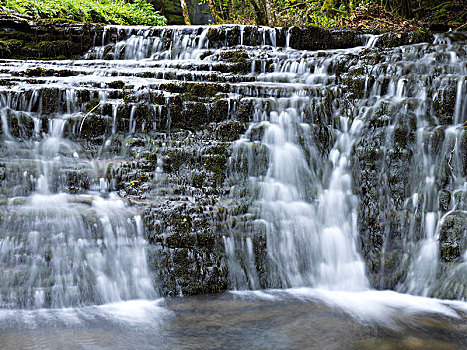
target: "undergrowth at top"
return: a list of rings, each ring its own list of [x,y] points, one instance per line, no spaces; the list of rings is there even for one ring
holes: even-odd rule
[[[33,17],[35,19],[44,19],[59,18],[82,22],[88,22],[108,24],[131,25],[166,25],[166,18],[155,11],[152,5],[143,0],[135,0],[130,3],[123,0],[1,0],[0,2],[7,11],[12,10],[16,13]]]

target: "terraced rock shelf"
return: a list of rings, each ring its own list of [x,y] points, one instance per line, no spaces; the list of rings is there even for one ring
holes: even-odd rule
[[[136,298],[213,293],[234,289],[288,288],[305,286],[349,290],[380,288],[451,299],[466,298],[465,276],[466,252],[467,134],[462,125],[467,120],[467,34],[383,33],[292,28],[268,28],[244,26],[200,27],[90,27],[51,23],[33,24],[5,19],[1,33],[0,87],[1,129],[0,198],[2,235],[0,242],[0,304],[4,307],[40,308],[99,304]]]

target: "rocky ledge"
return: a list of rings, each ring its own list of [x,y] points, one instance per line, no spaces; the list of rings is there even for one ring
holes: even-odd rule
[[[22,18],[2,15],[0,18],[0,58],[31,59],[55,59],[78,58],[86,52],[90,47],[94,45],[96,39],[102,31],[102,26],[96,25],[78,23],[62,19],[56,19],[32,21]]]
[[[253,203],[259,189],[249,185],[249,178],[265,176],[268,168],[268,149],[262,142],[265,125],[260,122],[264,111],[267,115],[278,101],[293,100],[297,92],[308,101],[299,107],[307,133],[298,137],[304,152],[311,158],[306,142],[310,138],[319,160],[317,174],[324,177],[331,149],[341,129],[340,115],[353,120],[364,109],[362,136],[352,145],[351,162],[354,184],[353,193],[358,196],[358,225],[361,249],[373,287],[397,288],[407,276],[411,261],[402,259],[423,239],[423,234],[410,228],[419,227],[427,211],[447,214],[441,226],[439,249],[441,275],[460,262],[460,251],[465,245],[465,191],[456,190],[456,180],[466,176],[466,132],[460,134],[451,170],[443,158],[434,160],[436,172],[433,177],[440,198],[423,201],[422,188],[417,202],[411,195],[413,189],[406,185],[412,168],[420,167],[417,140],[427,139],[426,154],[448,154],[455,146],[451,127],[455,119],[455,97],[459,82],[451,77],[456,68],[451,55],[428,45],[396,48],[400,45],[434,41],[430,33],[384,33],[373,47],[338,53],[323,50],[362,46],[368,39],[368,32],[314,28],[269,29],[247,26],[129,28],[71,24],[58,21],[49,23],[30,23],[21,20],[3,19],[1,32],[2,58],[68,58],[81,55],[94,45],[81,63],[32,61],[23,66],[20,61],[0,61],[3,73],[1,97],[7,112],[2,118],[2,134],[22,144],[39,140],[52,131],[57,116],[68,115],[62,136],[79,145],[79,163],[74,154],[61,155],[70,159],[69,165],[53,171],[50,191],[80,194],[99,189],[101,182],[141,211],[150,247],[151,266],[162,295],[195,294],[221,292],[238,284],[228,276],[230,266],[226,258],[226,237],[252,237],[251,248],[261,288],[278,287],[269,278],[265,229],[257,221],[258,210]],[[2,199],[31,195],[36,188],[37,168],[19,151],[13,158],[2,145],[0,171]],[[417,131],[423,117],[416,113],[422,104],[416,90],[420,81],[432,84],[426,92],[429,103],[425,130]],[[245,247],[238,245],[231,252],[241,263],[236,267],[247,272]],[[146,58],[157,54],[161,60],[141,60],[128,65],[124,59]],[[432,55],[433,59],[419,62],[416,70],[410,61],[426,55]],[[314,75],[317,67],[327,67],[326,75]],[[311,188],[307,200],[314,201],[316,195]],[[316,84],[302,84],[308,79],[319,79]],[[268,81],[267,72],[283,72],[274,76]],[[394,98],[399,90],[408,96]],[[25,157],[25,161],[18,167],[18,157]],[[197,59],[181,59],[185,53]],[[98,159],[98,167],[86,159]],[[406,79],[398,90],[400,76]],[[148,55],[139,58],[137,49]],[[235,142],[244,134],[244,143]],[[459,58],[466,52],[458,50]],[[210,45],[202,46],[206,38]]]
[[[32,20],[14,16],[2,15],[0,19],[0,58],[29,59],[63,59],[78,58],[95,45],[100,45],[103,38],[104,26],[97,24],[85,24],[63,19],[56,19]],[[358,30],[334,29],[315,27],[293,27],[291,28],[276,28],[275,42],[268,38],[270,44],[280,47],[288,47],[300,50],[320,50],[349,48],[365,44],[365,34],[383,34],[377,30]],[[243,44],[252,46],[261,45],[263,38],[258,26],[248,26],[223,25],[225,26],[213,26],[208,35],[213,47],[232,46],[240,44],[242,34],[246,38]],[[384,33],[377,45],[383,47],[392,47],[423,42],[433,42],[433,35],[427,31],[398,33],[389,31]],[[104,38],[107,42],[114,40],[118,35],[119,40],[125,39],[125,36],[134,34],[139,30],[130,31],[125,35],[125,29],[121,27],[115,27],[108,32],[113,35]],[[159,29],[153,28],[154,32],[170,31],[172,27],[160,27]],[[186,27],[187,32],[197,30],[202,27]]]

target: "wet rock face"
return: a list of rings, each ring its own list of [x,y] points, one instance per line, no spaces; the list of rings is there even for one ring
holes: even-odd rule
[[[309,50],[338,49],[364,45],[364,39],[359,32],[351,30],[329,30],[324,28],[316,27],[303,28],[297,27],[292,27],[290,31],[290,47],[300,50]]]
[[[155,247],[151,256],[151,264],[156,274],[156,284],[163,295],[173,295],[182,294],[187,295],[222,292],[228,288],[227,270],[223,256],[224,247],[211,223],[217,219],[216,211],[202,205],[194,205],[188,201],[182,199],[178,201],[166,201],[146,210],[144,217],[145,226],[149,233],[148,240]]]
[[[5,17],[0,19],[0,58],[37,59],[63,59],[67,58],[78,57],[86,52],[102,34],[102,28],[95,25],[72,24],[64,20],[45,20],[33,23],[23,20]]]
[[[221,203],[221,199],[227,197],[228,189],[223,183],[227,174],[226,162],[231,152],[232,141],[227,142],[221,137],[217,136],[216,129],[223,127],[223,122],[209,124],[205,130],[193,132],[174,128],[169,134],[164,133],[135,136],[125,141],[129,152],[131,161],[126,160],[112,166],[107,175],[108,179],[122,197],[128,198],[133,205],[141,208],[147,239],[151,246],[149,250],[150,265],[155,276],[155,285],[162,295],[197,294],[220,292],[226,290],[229,285],[224,257],[224,245],[216,225],[224,220],[220,213],[226,211],[225,205]]]
[[[390,33],[384,33],[377,43],[377,47],[387,48],[405,45],[410,45],[412,44],[425,42],[428,43],[432,42],[434,38],[433,34],[428,32],[420,31],[418,32],[412,32]]]
[[[465,251],[467,243],[467,213],[459,211],[455,211],[446,215],[446,216],[443,220],[439,233],[439,244],[440,256],[443,261],[448,262],[452,261],[460,257],[461,252]]]
[[[99,44],[73,65],[63,62],[0,62],[8,77],[1,80],[2,136],[6,141],[0,147],[1,200],[36,193],[45,170],[49,178],[49,191],[77,195],[115,192],[142,213],[154,284],[162,295],[217,293],[231,288],[287,288],[268,249],[268,227],[261,218],[260,183],[275,168],[270,168],[272,152],[265,139],[285,111],[294,117],[294,141],[308,171],[299,175],[311,184],[304,187],[301,199],[308,204],[318,202],[328,187],[336,156],[344,150],[335,142],[352,127],[347,169],[351,177],[347,201],[355,203],[354,222],[358,230],[358,243],[372,287],[402,289],[420,245],[427,236],[427,217],[434,213],[447,214],[439,230],[439,275],[447,275],[460,260],[465,244],[467,194],[461,183],[467,168],[467,132],[451,127],[459,113],[455,100],[460,87],[453,77],[458,67],[449,54],[435,46],[388,48],[431,39],[427,36],[385,34],[375,46],[337,52],[323,50],[361,46],[369,40],[365,33],[308,28],[264,28],[247,26],[139,28],[110,27],[103,29],[50,24],[36,25],[8,22],[18,32],[2,53],[9,58],[15,52],[42,58],[73,56],[94,42]],[[38,40],[32,43],[34,50],[26,51],[20,31],[55,36],[46,40],[60,43],[48,52]],[[35,147],[47,164],[47,169],[25,156]],[[442,298],[459,296],[440,288]],[[465,51],[458,50],[455,57],[465,57]],[[460,276],[455,286],[463,285]]]
[[[404,271],[400,267],[400,263],[403,259],[403,240],[410,222],[411,218],[416,218],[420,213],[407,213],[404,201],[410,196],[410,174],[415,162],[413,150],[415,139],[416,124],[405,119],[399,120],[391,120],[397,112],[389,110],[388,105],[383,104],[374,110],[361,138],[354,145],[354,162],[353,171],[355,191],[359,198],[358,217],[362,250],[366,258],[367,267],[374,284],[383,283],[382,288],[393,288],[395,282],[403,278]],[[380,271],[384,268],[385,278],[381,279]],[[388,127],[395,124],[393,128]]]

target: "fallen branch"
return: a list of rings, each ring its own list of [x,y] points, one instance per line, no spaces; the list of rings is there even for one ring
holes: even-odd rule
[[[456,137],[455,142],[455,144],[453,148],[450,153],[450,156],[448,161],[448,165],[452,171],[454,170],[452,166],[451,167],[451,162],[454,151],[455,152],[457,145],[458,141],[458,137]],[[463,126],[460,127],[462,128],[467,128],[467,121],[465,122],[464,122]]]
[[[100,102],[90,110],[85,116],[81,122],[81,124],[79,130],[79,134],[81,135],[82,128],[84,124],[84,122],[89,115],[100,106],[101,102]]]
[[[451,162],[453,154],[457,146],[458,139],[456,136],[455,143],[455,144],[453,148],[450,153],[450,156],[448,161],[448,165],[450,168],[452,173],[453,169],[454,170],[452,166],[451,167]]]

